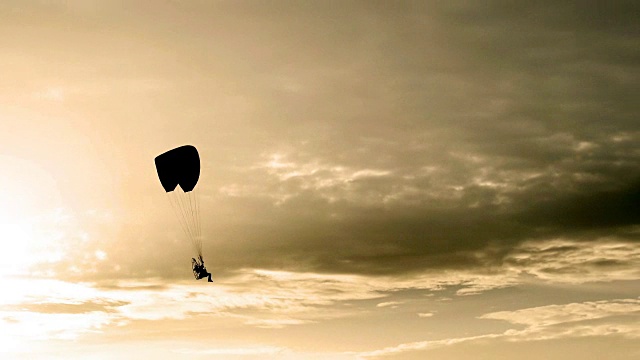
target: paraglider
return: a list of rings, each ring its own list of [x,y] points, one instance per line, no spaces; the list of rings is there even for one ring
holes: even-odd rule
[[[185,235],[190,240],[198,258],[192,258],[192,268],[194,276],[197,280],[207,277],[211,283],[211,274],[207,272],[204,263],[202,251],[202,233],[200,221],[200,209],[199,198],[196,193],[195,188],[198,182],[200,174],[200,159],[197,149],[191,145],[185,145],[168,151],[156,157],[155,162],[157,173],[162,186],[167,194],[169,201]]]
[[[205,278],[205,277],[208,278],[208,282],[212,282],[211,275],[211,273],[207,272],[206,268],[204,265],[204,261],[200,255],[199,257],[199,261],[194,258],[192,258],[192,266],[194,275],[197,280]]]

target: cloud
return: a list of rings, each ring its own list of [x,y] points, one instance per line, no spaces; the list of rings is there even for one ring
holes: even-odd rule
[[[385,302],[379,303],[375,306],[380,307],[386,307],[397,308],[398,306],[398,305],[402,304],[402,302],[394,301],[387,301],[389,302]]]
[[[631,339],[639,339],[640,327],[637,320],[640,315],[640,299],[618,299],[593,302],[573,303],[561,305],[551,305],[512,311],[504,311],[486,314],[479,317],[481,319],[504,320],[517,325],[526,325],[522,330],[511,329],[502,333],[481,335],[466,337],[414,342],[356,354],[361,359],[382,358],[400,354],[424,351],[467,343],[504,341],[513,342],[550,340],[554,339],[586,337],[618,336]]]
[[[549,327],[553,325],[585,321],[620,315],[625,315],[640,314],[640,300],[636,299],[620,299],[616,300],[608,300],[592,302],[576,303],[557,305],[550,305],[514,311],[505,311],[485,314],[480,317],[482,319],[491,319],[504,320],[514,324],[521,324],[530,327]]]
[[[225,319],[233,323],[259,328],[281,328],[321,322],[327,320],[358,316],[378,308],[396,308],[402,301],[380,301],[398,292],[412,290],[436,292],[449,287],[469,288],[476,292],[510,286],[512,279],[468,273],[446,274],[422,274],[409,277],[385,277],[336,274],[300,273],[281,271],[246,269],[212,286],[194,286],[193,280],[168,284],[159,278],[151,278],[134,280],[106,281],[102,283],[74,283],[57,280],[32,279],[27,283],[21,280],[3,279],[3,287],[15,289],[0,299],[0,310],[5,328],[9,334],[13,326],[25,328],[18,332],[28,337],[29,327],[62,318],[68,319],[69,325],[42,326],[36,334],[71,339],[86,333],[98,332],[105,327],[117,327],[141,321],[183,320],[204,317],[213,321]],[[353,302],[363,302],[362,306],[341,306]],[[368,301],[376,302],[366,306]]]
[[[121,281],[101,284],[77,283],[49,280],[14,281],[5,285],[16,290],[1,298],[0,317],[7,336],[19,336],[23,339],[53,338],[62,340],[75,339],[89,334],[100,333],[141,322],[194,321],[198,319],[263,329],[273,329],[320,324],[333,319],[359,319],[382,308],[391,310],[402,304],[408,308],[414,307],[413,301],[402,297],[403,293],[436,293],[448,289],[454,291],[458,296],[479,294],[491,290],[520,285],[531,278],[520,279],[520,271],[512,267],[508,276],[500,272],[481,274],[465,271],[392,276],[376,276],[310,273],[247,269],[212,286],[194,286],[193,281],[168,284],[157,278]],[[431,341],[421,341],[358,354],[362,358],[439,348],[460,343],[494,339],[512,341],[544,340],[571,337],[619,335],[628,337],[638,330],[630,319],[639,311],[637,298],[617,300],[554,305],[511,311],[494,312],[480,316],[481,320],[504,320],[524,329],[511,329],[502,333]],[[576,250],[577,244],[556,243],[543,247],[542,251],[564,249]],[[421,312],[416,315],[421,318],[433,317],[434,312]],[[563,279],[547,279],[552,283]],[[40,326],[36,332],[31,326]],[[572,257],[560,256],[555,259]]]
[[[29,284],[19,280],[4,279],[2,285],[15,290],[0,299],[0,315],[8,335],[14,326],[22,336],[29,338],[30,327],[41,324],[40,328],[32,334],[37,337],[74,338],[84,333],[100,331],[103,326],[121,326],[137,321],[181,320],[201,316],[214,318],[229,319],[238,323],[259,328],[279,328],[311,323],[319,320],[351,316],[355,311],[348,308],[331,308],[337,302],[383,298],[375,285],[364,284],[358,287],[353,286],[354,278],[347,276],[330,276],[318,274],[302,274],[261,271],[248,271],[215,286],[194,287],[192,282],[167,285],[157,279],[147,279],[123,281],[101,285],[85,283],[72,283],[56,280],[30,280]],[[66,319],[67,326],[56,319]],[[55,325],[45,325],[50,321],[56,321]]]
[[[635,98],[637,43],[628,4],[598,10],[591,4],[521,4],[510,8],[494,0],[484,7],[461,3],[345,4],[339,9],[320,4],[284,9],[264,8],[258,17],[243,5],[226,5],[222,12],[207,4],[185,4],[176,9],[158,5],[151,14],[136,5],[123,10],[102,4],[87,14],[98,23],[91,29],[73,16],[78,6],[8,7],[2,24],[25,35],[21,42],[7,37],[3,65],[9,75],[5,92],[47,93],[47,89],[62,89],[69,111],[54,118],[15,120],[1,142],[13,153],[38,148],[30,157],[55,165],[55,179],[66,201],[93,205],[97,198],[121,210],[110,226],[84,226],[90,245],[82,243],[74,231],[64,233],[71,259],[50,270],[70,278],[134,278],[155,275],[179,279],[190,256],[173,224],[149,162],[159,149],[183,138],[199,145],[203,161],[201,189],[207,258],[216,274],[246,268],[350,274],[401,274],[440,269],[480,268],[502,262],[502,256],[528,240],[561,238],[589,242],[611,234],[632,242],[638,237],[628,231],[639,223],[638,199],[640,159]],[[92,272],[84,255],[101,250],[108,256]],[[43,105],[12,97],[11,108],[27,108],[37,114]],[[51,29],[33,20],[32,13],[49,15]],[[54,82],[49,73],[53,65],[66,82]],[[150,20],[141,32],[139,19]],[[145,134],[139,141],[130,141],[135,134]]]
[[[542,280],[557,283],[582,283],[600,281],[633,280],[640,278],[640,247],[635,242],[622,242],[604,238],[598,241],[580,242],[560,239],[545,241],[536,241],[526,242],[504,257],[505,266],[517,269],[524,274],[530,274]]]
[[[480,3],[458,1],[302,3],[290,6],[236,2],[197,2],[113,5],[100,0],[86,4],[0,3],[3,77],[0,84],[0,152],[19,162],[2,159],[2,235],[2,273],[26,276],[30,281],[4,281],[0,302],[2,339],[82,338],[164,325],[187,324],[236,335],[317,334],[333,326],[362,337],[350,345],[365,351],[370,341],[358,326],[388,319],[416,329],[409,339],[405,327],[386,332],[382,353],[469,343],[619,336],[633,333],[636,315],[613,310],[631,306],[623,299],[604,304],[595,302],[612,293],[595,290],[615,288],[615,297],[626,297],[639,278],[640,134],[638,127],[638,49],[636,4],[623,2],[602,6],[596,2],[508,2],[493,0]],[[155,176],[152,158],[165,149],[189,142],[198,146],[202,161],[200,184],[205,258],[215,286],[192,280],[189,249]],[[459,317],[471,308],[491,314],[471,322],[486,324],[487,331],[444,333],[452,305]],[[530,294],[519,311],[492,301],[506,294],[523,294],[535,286],[544,290]],[[547,307],[550,288],[560,293],[574,289],[571,306]],[[242,352],[236,342],[219,347],[231,353]],[[445,339],[428,337],[436,329]]]
[[[91,333],[100,332],[101,328],[112,323],[112,317],[107,313],[100,311],[93,311],[79,314],[71,313],[61,313],[31,312],[20,310],[22,311],[0,311],[0,322],[3,324],[1,332],[4,339],[11,339],[21,344],[26,340],[30,341],[54,339],[59,340],[74,340],[83,335]]]
[[[259,355],[276,355],[292,351],[286,348],[270,346],[254,346],[250,347],[224,348],[200,349],[186,349],[174,350],[175,353],[187,355],[209,355],[213,356],[217,355],[230,356]]]
[[[52,299],[42,303],[23,303],[18,305],[6,306],[0,307],[0,309],[7,311],[16,311],[37,313],[46,314],[84,314],[96,312],[103,312],[105,313],[114,312],[115,308],[129,304],[123,301],[104,300],[80,302],[75,301],[70,303],[66,302],[56,302]]]
[[[227,279],[218,281],[216,286],[194,288],[192,283],[176,282],[169,284],[157,278],[135,280],[105,281],[101,283],[73,283],[56,280],[30,280],[29,284],[16,280],[4,285],[15,290],[3,297],[1,307],[7,327],[14,323],[24,323],[24,316],[48,317],[65,316],[81,318],[86,315],[96,321],[79,323],[77,328],[69,329],[65,336],[77,335],[87,331],[95,331],[104,326],[118,326],[141,320],[179,320],[200,316],[230,319],[246,325],[262,328],[279,328],[313,323],[330,319],[352,317],[367,311],[366,307],[343,307],[335,305],[358,301],[378,301],[374,306],[378,308],[395,308],[404,302],[395,300],[380,301],[402,291],[417,290],[428,292],[437,292],[447,288],[456,288],[457,295],[469,295],[519,284],[516,272],[507,275],[499,273],[487,274],[461,271],[448,273],[428,273],[409,276],[375,276],[309,273],[247,269]],[[51,327],[52,333],[59,330]]]
[[[283,328],[287,326],[298,325],[306,324],[314,322],[310,320],[292,319],[282,318],[276,319],[248,319],[245,324],[258,327],[259,328],[278,329]]]
[[[377,358],[409,352],[427,350],[446,346],[450,346],[469,341],[499,338],[501,335],[483,335],[479,336],[441,340],[416,342],[403,344],[393,347],[384,348],[384,349],[365,352],[358,354],[357,355],[359,359],[364,359]]]
[[[369,298],[381,297],[380,292],[392,292],[407,289],[419,289],[435,291],[449,287],[457,287],[456,295],[474,295],[493,290],[518,285],[533,279],[549,283],[581,283],[640,279],[640,247],[633,240],[638,230],[631,226],[621,235],[595,236],[585,239],[559,238],[526,240],[517,245],[494,241],[484,246],[446,255],[446,242],[424,245],[427,254],[409,254],[397,244],[385,244],[385,235],[378,234],[389,230],[362,222],[360,229],[372,235],[371,242],[339,245],[339,252],[328,246],[316,248],[310,243],[306,244],[317,251],[301,258],[292,253],[275,260],[265,256],[254,264],[273,264],[278,261],[298,268],[320,263],[337,265],[331,272],[314,271],[315,266],[310,266],[304,271],[276,271],[265,268],[245,268],[238,271],[227,269],[218,275],[216,261],[208,261],[209,269],[220,282],[240,282],[246,286],[263,286],[259,281],[266,280],[273,286],[278,285],[281,292],[287,291],[292,299],[315,299],[317,294],[306,289],[319,289],[327,293],[335,291],[327,301],[343,301],[339,296]],[[126,239],[108,240],[98,231],[85,232],[76,224],[80,219],[65,212],[58,212],[43,221],[38,234],[43,234],[42,240],[36,244],[39,248],[30,249],[35,259],[41,257],[47,262],[35,264],[30,268],[38,274],[54,274],[65,279],[98,282],[100,287],[107,289],[117,283],[121,292],[130,287],[137,290],[154,291],[149,286],[168,288],[166,283],[143,283],[138,287],[134,279],[150,277],[171,278],[173,283],[182,281],[175,274],[188,272],[188,264],[180,264],[181,259],[172,253],[152,252],[153,257],[142,262],[130,257],[130,252],[123,252],[121,246]],[[84,224],[107,230],[116,221],[110,212],[94,210],[81,215]],[[252,246],[279,253],[279,249],[263,241]],[[139,239],[136,244],[162,246],[160,242]],[[235,254],[234,242],[219,245]],[[357,270],[365,267],[361,274],[344,274],[345,269]],[[394,263],[404,258],[405,269],[396,268]],[[400,232],[394,237],[402,237],[406,229],[396,226],[394,230]],[[423,266],[425,259],[433,260],[437,265]],[[331,255],[353,253],[341,259]],[[176,247],[180,244],[174,240],[171,247]],[[443,229],[443,236],[452,236]],[[321,233],[327,229],[317,229],[316,233]],[[133,251],[145,252],[145,247]],[[362,263],[372,262],[370,268]],[[343,219],[336,222],[341,228]],[[272,221],[267,214],[265,222]],[[446,263],[456,258],[456,263]],[[131,279],[121,282],[118,278]],[[244,253],[240,258],[248,259]]]
[[[56,280],[32,280],[28,286],[20,280],[5,285],[15,290],[1,300],[7,327],[29,314],[40,317],[91,314],[95,319],[64,335],[79,334],[85,331],[95,331],[103,326],[116,326],[142,320],[179,320],[200,316],[232,320],[238,323],[260,328],[281,328],[315,323],[331,319],[352,317],[377,308],[394,309],[406,301],[393,296],[409,291],[418,291],[431,294],[450,289],[458,296],[476,295],[493,290],[516,286],[531,282],[532,278],[547,284],[566,283],[578,284],[601,281],[637,280],[638,246],[632,243],[608,240],[595,243],[560,240],[527,242],[506,255],[503,265],[481,270],[432,271],[410,274],[386,275],[327,274],[319,273],[245,269],[225,278],[217,280],[217,285],[194,288],[190,281],[167,283],[159,278],[120,280],[103,280],[97,283],[73,283]],[[545,308],[555,314],[587,312],[592,315],[598,309],[605,309],[604,316],[610,316],[615,304],[606,303],[602,306],[585,303],[572,310],[567,307]],[[539,309],[535,311],[493,313],[480,318],[516,321],[518,313],[548,327],[547,320],[533,316],[545,313]],[[376,301],[369,307],[337,306],[355,301]],[[418,317],[432,317],[432,312],[421,312]]]
[[[639,185],[631,183],[612,189],[614,178],[589,181],[590,175],[577,174],[572,170],[566,173],[567,180],[557,179],[558,169],[547,169],[548,173],[517,169],[501,170],[504,165],[489,158],[476,165],[465,159],[454,160],[473,172],[464,181],[451,183],[451,171],[444,169],[434,170],[429,174],[419,175],[420,169],[402,170],[381,167],[377,170],[381,175],[352,178],[353,174],[374,171],[350,169],[341,164],[319,165],[314,160],[298,169],[295,161],[290,162],[290,167],[276,169],[277,174],[262,174],[256,169],[252,178],[261,179],[262,183],[228,186],[222,192],[234,195],[232,199],[221,198],[222,206],[233,201],[243,210],[253,207],[251,218],[237,218],[224,231],[242,239],[242,244],[252,244],[251,252],[238,244],[219,243],[222,252],[233,253],[232,257],[219,260],[231,267],[238,266],[232,259],[237,259],[256,267],[270,268],[278,265],[313,271],[371,273],[391,273],[433,268],[477,267],[485,265],[474,255],[485,251],[484,261],[500,262],[500,253],[506,252],[533,238],[543,240],[562,237],[572,240],[595,241],[601,237],[614,235],[632,242],[636,236],[630,231],[639,223],[636,194]],[[504,248],[498,252],[491,252],[496,245]],[[248,224],[252,230],[243,230],[240,226]],[[269,255],[255,258],[256,253]]]
[[[367,14],[380,21],[368,22],[353,12],[353,36],[367,34],[367,41],[349,44],[360,49],[345,63],[318,56],[308,70],[288,70],[315,87],[291,101],[275,98],[287,107],[274,122],[252,122],[258,129],[279,139],[260,148],[258,155],[232,168],[232,180],[220,187],[233,190],[233,199],[222,198],[221,206],[234,206],[234,217],[247,211],[247,217],[224,231],[251,245],[222,247],[253,267],[352,273],[390,273],[432,269],[482,266],[472,254],[498,243],[507,251],[532,238],[547,239],[562,237],[590,242],[602,235],[621,235],[640,222],[638,204],[639,157],[637,128],[634,124],[635,103],[624,94],[632,93],[632,85],[623,78],[636,78],[631,63],[623,60],[633,58],[635,41],[624,34],[632,25],[621,6],[591,28],[584,25],[595,16],[592,9],[574,11],[574,5],[523,5],[520,11],[508,11],[496,1],[489,6],[430,4],[398,5],[388,17],[369,8]],[[487,253],[486,260],[500,262],[500,254]],[[326,49],[329,53],[345,45],[340,41]],[[610,21],[618,16],[624,20],[613,27]],[[240,266],[232,260],[219,259],[232,267]]]

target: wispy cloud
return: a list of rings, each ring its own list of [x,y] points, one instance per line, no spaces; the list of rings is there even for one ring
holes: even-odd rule
[[[376,306],[377,307],[388,307],[397,308],[398,306],[398,305],[402,304],[402,302],[395,301],[391,301],[387,302],[378,303]]]
[[[234,356],[257,355],[273,355],[282,354],[287,352],[291,352],[291,350],[282,347],[266,346],[246,346],[248,347],[224,348],[196,349],[182,349],[174,350],[174,353],[188,355],[221,355]]]
[[[640,316],[640,299],[620,299],[618,300],[608,300],[592,302],[574,303],[559,305],[550,305],[513,311],[506,311],[491,313],[480,316],[481,319],[487,319],[504,320],[514,324],[519,324],[529,326],[528,330],[519,332],[519,334],[535,333],[540,332],[540,328],[549,328],[555,325],[564,324],[576,323],[622,315],[631,315]],[[640,333],[634,334],[640,337]]]
[[[635,339],[640,338],[640,299],[619,299],[602,301],[543,306],[513,311],[506,311],[484,314],[479,319],[504,320],[516,325],[525,325],[524,330],[511,329],[502,333],[488,334],[466,337],[424,341],[407,343],[372,351],[358,353],[357,357],[365,359],[374,358],[382,358],[403,353],[423,351],[470,342],[499,340],[512,342],[548,340],[575,337],[604,336],[617,336]]]
[[[157,321],[164,320],[179,320],[200,316],[231,320],[256,328],[279,328],[308,324],[330,319],[360,315],[366,309],[335,305],[358,301],[382,299],[397,291],[416,289],[431,291],[440,291],[450,286],[468,286],[473,288],[481,276],[474,274],[452,274],[444,277],[424,275],[408,278],[385,277],[381,278],[356,275],[337,275],[260,270],[246,270],[213,286],[199,286],[183,283],[168,284],[158,279],[148,279],[108,282],[103,284],[73,283],[56,280],[31,280],[27,285],[23,281],[7,279],[3,280],[4,286],[16,289],[11,294],[0,299],[3,323],[9,334],[12,327],[46,323],[48,319],[65,317],[72,326],[66,327],[57,321],[55,326],[41,326],[38,332],[42,335],[70,337],[97,331],[105,326],[120,326],[141,320]],[[395,308],[404,302],[392,300],[371,304],[372,308]],[[497,279],[492,288],[506,286]],[[482,279],[482,289],[489,289]]]
[[[509,254],[504,259],[507,268],[512,268],[524,274],[530,274],[544,281],[562,283],[580,283],[600,281],[631,280],[640,278],[640,247],[637,243],[604,238],[598,241],[585,242],[560,239],[545,241],[533,241],[527,242],[516,248]]]

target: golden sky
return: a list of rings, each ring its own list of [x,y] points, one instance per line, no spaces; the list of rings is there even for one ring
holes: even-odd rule
[[[425,1],[7,1],[0,4],[0,359],[300,359],[304,360],[435,359],[637,359],[640,355],[640,149],[638,48],[635,2]],[[189,260],[195,255],[157,178],[153,157],[185,143],[197,146],[203,165],[198,185],[205,261],[215,283],[193,280]]]

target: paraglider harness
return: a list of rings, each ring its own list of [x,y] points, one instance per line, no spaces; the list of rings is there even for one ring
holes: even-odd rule
[[[208,273],[204,264],[204,260],[200,254],[197,261],[195,258],[192,258],[192,267],[194,276],[196,280],[197,280],[208,277],[210,274]]]

